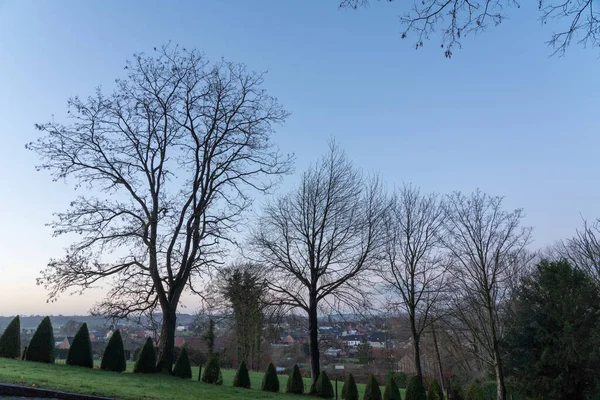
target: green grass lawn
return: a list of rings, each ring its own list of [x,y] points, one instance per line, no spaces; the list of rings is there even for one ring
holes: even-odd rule
[[[260,391],[263,373],[250,372],[250,377],[254,390],[232,388],[235,370],[222,370],[223,378],[223,386],[210,385],[197,382],[198,367],[192,367],[193,380],[184,380],[164,374],[132,374],[133,363],[128,363],[128,371],[120,374],[96,369],[90,369],[57,364],[45,364],[25,361],[0,358],[0,382],[102,396],[130,399],[224,399],[260,399],[264,398],[293,399],[302,399],[307,397],[290,395],[280,395]],[[279,375],[280,387],[283,393],[287,382],[287,376]],[[358,384],[360,396],[364,393],[364,384]],[[305,386],[307,390],[310,386],[310,380],[305,378]],[[339,382],[338,389],[341,395],[343,382]]]

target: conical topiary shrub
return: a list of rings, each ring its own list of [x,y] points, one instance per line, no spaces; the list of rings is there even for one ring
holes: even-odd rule
[[[20,320],[18,314],[9,324],[0,338],[0,357],[13,358],[18,358],[20,355]]]
[[[52,325],[49,317],[45,317],[40,323],[35,332],[27,348],[25,359],[31,361],[50,363],[54,363],[55,359],[55,345]]]
[[[315,384],[315,394],[319,397],[323,398],[330,399],[334,397],[334,392],[333,387],[329,378],[325,371],[322,371],[319,376]]]
[[[268,366],[266,371],[263,377],[261,388],[262,391],[275,392],[279,392],[279,382],[275,367],[271,362]]]
[[[381,400],[382,398],[381,391],[378,383],[374,375],[370,374],[368,379],[363,398],[365,400]]]
[[[393,374],[388,377],[385,388],[383,398],[383,400],[402,400],[400,392],[398,387],[395,382],[395,380]]]
[[[191,379],[192,375],[190,362],[187,350],[184,346],[181,350],[172,372],[173,375],[184,379]]]
[[[444,400],[444,395],[440,385],[437,379],[433,379],[429,386],[427,394],[427,400]]]
[[[69,365],[79,366],[93,368],[93,357],[91,343],[88,329],[86,323],[83,323],[77,332],[68,351],[66,362]]]
[[[126,370],[126,364],[124,348],[122,338],[119,330],[117,329],[112,335],[104,351],[101,363],[101,369],[111,371],[122,372]]]
[[[344,384],[342,388],[341,397],[342,400],[359,400],[359,395],[356,383],[352,373],[349,373],[345,380]]]
[[[484,393],[482,388],[477,382],[473,382],[469,387],[466,396],[466,400],[484,400]]]
[[[134,373],[156,373],[156,354],[154,346],[152,340],[149,336],[146,340],[144,345],[138,355],[138,357],[134,366]]]
[[[457,400],[464,400],[465,398],[464,391],[461,384],[458,382],[453,380],[449,380],[447,383],[447,389],[448,399]]]
[[[234,378],[233,383],[233,387],[251,388],[251,384],[246,363],[244,360],[239,365]]]
[[[220,366],[218,358],[214,355],[211,355],[207,361],[206,367],[204,369],[202,376],[202,382],[212,384],[218,384],[220,374],[221,374],[220,370]]]
[[[395,375],[395,382],[399,389],[406,389],[407,387],[409,377],[408,377],[406,373],[402,372],[400,372]]]
[[[422,378],[418,376],[414,376],[409,379],[405,394],[405,400],[426,400],[426,393],[422,382]]]
[[[299,394],[304,394],[304,382],[301,374],[299,369],[297,365],[295,365],[289,375],[286,387],[286,393]]]

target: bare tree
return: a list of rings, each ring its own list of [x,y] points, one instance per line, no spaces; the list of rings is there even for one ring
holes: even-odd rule
[[[489,356],[484,359],[494,370],[497,383],[497,400],[506,400],[506,394],[500,349],[500,313],[503,300],[506,298],[514,284],[514,279],[527,264],[525,256],[527,246],[530,242],[531,228],[521,226],[524,211],[520,208],[508,213],[502,209],[502,198],[488,196],[478,190],[468,197],[458,192],[447,197],[445,225],[448,233],[444,242],[452,257],[451,269],[454,281],[455,304],[459,320],[468,327],[475,344]]]
[[[440,202],[435,194],[424,195],[416,188],[405,185],[395,195],[386,215],[385,224],[386,237],[385,252],[386,261],[381,267],[379,272],[388,289],[392,289],[401,299],[401,303],[408,315],[413,342],[415,370],[418,376],[422,377],[420,345],[421,335],[430,323],[431,311],[443,290],[445,267],[441,250],[441,242],[443,234],[444,211]]]
[[[572,262],[575,267],[581,269],[591,276],[600,287],[600,220],[596,220],[591,223],[583,219],[583,227],[577,230],[575,236],[569,239],[559,242],[553,249],[557,256],[564,258]]]
[[[243,65],[223,62],[211,65],[200,52],[166,46],[156,50],[156,56],[137,55],[126,65],[127,79],[116,81],[116,90],[105,96],[101,90],[85,100],[76,97],[68,101],[71,123],[67,125],[49,123],[36,126],[45,135],[27,147],[41,155],[42,165],[37,168],[50,170],[55,179],[70,179],[87,190],[51,223],[55,235],[74,234],[82,237],[68,248],[63,258],[51,260],[38,282],[50,290],[49,299],[55,299],[61,293],[73,289],[84,290],[112,277],[111,290],[95,311],[110,316],[123,317],[160,308],[162,319],[158,367],[170,371],[172,366],[176,312],[181,295],[186,288],[195,292],[194,279],[217,263],[223,250],[222,243],[231,239],[229,233],[240,221],[240,217],[251,201],[248,190],[267,191],[290,167],[290,158],[281,156],[270,142],[275,124],[281,123],[288,115],[274,98],[261,89],[264,74],[247,72]]]
[[[385,202],[380,183],[376,180],[365,179],[336,145],[332,143],[328,154],[316,165],[303,174],[299,187],[266,208],[252,239],[252,244],[260,264],[265,267],[269,277],[269,288],[278,298],[280,303],[291,308],[298,308],[306,312],[309,320],[311,366],[313,386],[320,373],[320,358],[318,336],[318,311],[320,307],[353,307],[365,303],[369,286],[365,281],[367,271],[375,265],[383,244],[382,225]]]
[[[482,32],[491,25],[497,27],[506,17],[506,9],[510,7],[520,8],[520,2],[516,0],[414,0],[411,11],[401,16],[400,20],[404,27],[402,38],[406,38],[412,32],[416,33],[417,37],[415,48],[423,47],[423,41],[431,38],[437,31],[441,31],[441,46],[446,57],[451,57],[453,49],[461,47],[461,39],[469,34],[474,35]],[[597,47],[600,43],[600,13],[594,6],[593,0],[537,0],[543,25],[552,19],[567,20],[566,25],[563,29],[553,33],[548,43],[553,47],[553,54],[564,55],[568,47],[574,39],[583,46]],[[340,7],[355,8],[369,6],[370,0],[340,0]]]

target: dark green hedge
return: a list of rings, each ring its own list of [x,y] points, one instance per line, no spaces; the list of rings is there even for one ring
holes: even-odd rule
[[[275,392],[279,392],[279,382],[275,367],[271,362],[268,366],[262,381],[261,390],[264,391]]]
[[[239,365],[234,378],[233,385],[234,387],[251,388],[251,383],[247,367],[245,361],[242,361]]]
[[[134,366],[134,373],[156,373],[156,354],[154,346],[152,339],[148,336],[141,351],[139,352],[138,357]]]
[[[190,361],[188,355],[187,349],[184,347],[180,352],[179,357],[178,357],[172,372],[173,375],[184,379],[191,379],[192,375]]]
[[[93,362],[92,347],[88,329],[86,323],[83,323],[74,337],[71,345],[67,354],[66,364],[70,365],[79,366],[90,368],[93,368]]]
[[[25,360],[48,363],[54,363],[55,359],[55,343],[52,325],[49,317],[45,317],[38,326],[27,348],[27,351],[25,355]]]
[[[20,357],[20,320],[18,314],[9,324],[0,338],[0,357],[12,358],[16,358]]]
[[[341,396],[342,400],[359,400],[359,395],[356,383],[352,373],[349,373],[346,378],[344,384],[342,388]]]
[[[286,393],[299,394],[304,394],[304,382],[301,374],[299,369],[297,365],[295,365],[289,375],[286,387]]]
[[[122,338],[119,330],[117,329],[112,335],[104,351],[101,363],[101,369],[118,372],[122,372],[126,370],[126,358]]]
[[[363,398],[365,400],[381,400],[382,396],[379,384],[374,375],[370,374],[368,379]]]
[[[209,357],[209,358],[203,372],[202,377],[202,382],[212,384],[218,384],[219,378],[221,374],[220,369],[220,365],[217,356],[213,355]]]
[[[334,390],[330,380],[327,375],[325,371],[322,371],[319,376],[315,384],[315,394],[319,397],[323,398],[330,399],[334,397]]]

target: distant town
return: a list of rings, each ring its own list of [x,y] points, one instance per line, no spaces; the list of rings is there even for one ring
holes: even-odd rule
[[[375,317],[370,317],[324,318],[319,329],[319,342],[322,353],[322,366],[329,374],[342,379],[350,371],[360,380],[365,380],[369,372],[376,372],[383,377],[387,371],[394,370],[414,374],[413,350],[410,332],[400,317],[388,318]],[[128,359],[134,360],[146,337],[158,338],[158,333],[147,320],[137,321],[123,320],[113,322],[102,317],[88,316],[59,316],[51,316],[54,332],[57,359],[65,359],[74,336],[83,322],[87,322],[95,360],[100,359],[108,341],[115,330],[120,329]],[[295,315],[283,317],[280,322],[266,326],[261,341],[261,351],[254,369],[263,369],[270,362],[274,363],[279,373],[287,373],[294,363],[305,369],[308,376],[309,350],[309,335],[306,319]],[[206,360],[207,346],[203,336],[209,317],[187,314],[179,314],[175,340],[176,349],[187,347],[193,365],[202,365]],[[236,339],[231,327],[231,319],[225,316],[215,316],[215,350],[219,353],[222,366],[226,368],[235,368],[238,364],[236,357]],[[43,315],[21,316],[21,335],[22,347],[26,347]],[[433,375],[436,364],[434,350],[425,339],[421,357],[424,369]],[[0,330],[4,330],[13,317],[0,317]]]

